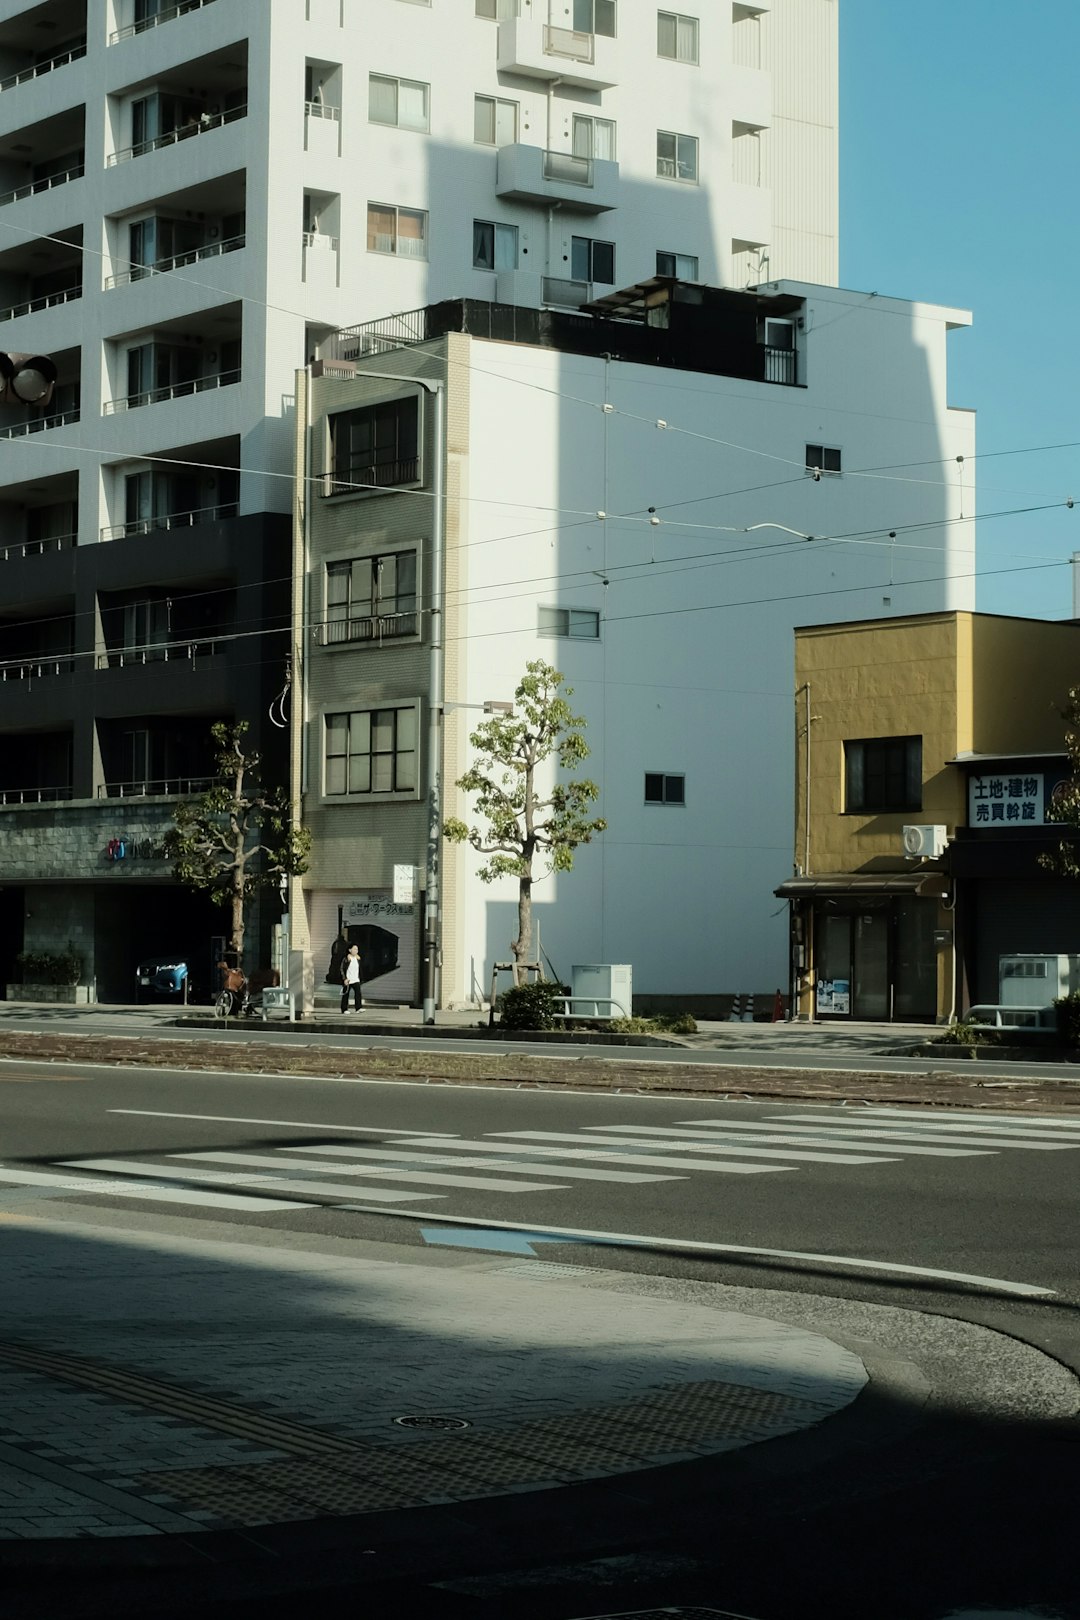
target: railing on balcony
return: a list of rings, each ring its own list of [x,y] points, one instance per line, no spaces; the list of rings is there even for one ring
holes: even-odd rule
[[[163,777],[148,777],[131,781],[107,781],[98,785],[96,797],[126,797],[130,798],[155,796],[188,797],[206,792],[220,783],[220,778],[213,776],[185,778]]]
[[[131,521],[118,525],[103,527],[100,532],[101,541],[114,541],[133,536],[143,536],[154,532],[188,528],[207,523],[235,518],[239,512],[236,501],[213,506],[170,514],[163,514]]]
[[[339,237],[328,235],[315,231],[303,231],[303,245],[304,249],[322,248],[335,253],[339,250]]]
[[[420,615],[413,611],[374,616],[328,620],[316,627],[317,643],[323,646],[336,645],[354,642],[369,642],[400,637],[417,635]]]
[[[87,47],[84,41],[51,58],[28,67],[13,75],[0,79],[0,93],[41,76],[71,62],[85,57]]]
[[[82,285],[55,292],[0,310],[0,322],[44,310],[82,297]]]
[[[204,113],[168,132],[109,154],[106,159],[106,167],[115,166],[123,162],[197,136],[246,117],[248,105],[244,104],[220,113]]]
[[[69,534],[12,543],[0,547],[0,561],[8,561],[71,548],[77,544],[77,534],[73,532]]]
[[[565,308],[579,308],[591,298],[591,285],[588,281],[544,276],[542,284],[542,298],[544,303]]]
[[[79,162],[68,169],[39,179],[0,196],[0,207],[8,204],[38,194],[75,179],[84,177],[84,164]]]
[[[117,414],[123,411],[219,388],[237,383],[241,377],[241,370],[234,370],[193,379],[165,387],[138,393],[104,402],[103,414]]]
[[[223,642],[203,639],[196,641],[165,643],[157,643],[134,647],[109,649],[96,655],[95,667],[99,669],[130,667],[162,662],[181,663],[185,662],[194,667],[198,661],[219,655],[223,649]]]
[[[13,805],[50,803],[73,799],[74,791],[71,785],[62,786],[14,788],[0,789],[0,805]]]
[[[66,426],[80,421],[80,411],[77,407],[70,410],[46,416],[37,416],[0,428],[0,439],[11,439],[61,426]]]
[[[323,102],[311,101],[305,101],[305,116],[333,121],[340,121],[340,108]]]
[[[131,265],[129,269],[109,276],[105,280],[105,289],[109,290],[195,263],[210,258],[240,250],[246,246],[246,235],[241,234],[220,242],[207,243],[203,246],[157,260],[145,265]]]
[[[545,179],[561,183],[576,184],[587,187],[592,187],[594,180],[593,162],[591,158],[571,153],[547,150],[543,155],[543,175]]]
[[[321,476],[321,492],[323,496],[360,493],[374,489],[391,488],[413,484],[418,481],[420,473],[419,457],[413,457],[402,460],[337,468]]]
[[[110,34],[108,44],[112,45],[133,36],[168,22],[211,3],[213,0],[180,0],[180,2],[159,11],[132,24],[116,30]]]
[[[0,664],[0,684],[50,678],[63,674],[71,674],[75,666],[73,656],[57,656]]]
[[[764,378],[766,382],[794,385],[797,383],[797,351],[792,348],[780,348],[764,346]]]
[[[556,56],[587,63],[593,63],[595,55],[595,36],[591,33],[544,24],[543,47],[545,54]]]
[[[321,346],[321,358],[354,361],[409,345],[426,341],[428,336],[426,306],[418,309],[380,318],[359,326],[343,329]]]

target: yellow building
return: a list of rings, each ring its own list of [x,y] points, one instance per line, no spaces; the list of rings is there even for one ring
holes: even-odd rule
[[[998,1002],[998,958],[1010,952],[1080,952],[1080,888],[1045,871],[1037,858],[1059,842],[1059,830],[1045,820],[1054,788],[1068,772],[1061,713],[1070,687],[1080,684],[1080,625],[947,611],[901,618],[796,629],[796,766],[794,874],[775,891],[792,903],[792,987],[799,1017],[946,1021],[974,1002]]]

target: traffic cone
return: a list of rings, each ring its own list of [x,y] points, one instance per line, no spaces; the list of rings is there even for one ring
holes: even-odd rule
[[[754,1016],[754,999],[753,995],[747,995],[743,997],[743,1003],[742,1022],[753,1022]]]
[[[734,1022],[738,1022],[742,1021],[742,995],[735,995],[728,1021]]]
[[[771,1020],[773,1023],[785,1021],[784,997],[778,988],[775,993],[773,1011]]]

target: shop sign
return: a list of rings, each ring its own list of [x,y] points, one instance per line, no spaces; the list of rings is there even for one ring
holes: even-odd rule
[[[971,775],[968,784],[969,808],[969,825],[973,827],[997,826],[1004,827],[1044,825],[1044,777],[1042,773],[1014,774]]]
[[[136,839],[125,834],[108,839],[104,852],[104,858],[111,862],[124,862],[138,860],[160,860],[167,859],[167,854],[163,843],[150,838]]]
[[[342,903],[341,913],[343,925],[352,925],[388,918],[413,916],[415,907],[413,903],[403,903],[379,894],[358,895],[345,899]]]

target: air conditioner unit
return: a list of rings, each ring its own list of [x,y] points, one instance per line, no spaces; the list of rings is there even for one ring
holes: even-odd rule
[[[311,368],[312,378],[324,378],[347,379],[355,377],[357,373],[357,367],[353,361],[333,359],[313,361]]]
[[[947,842],[947,831],[945,825],[907,825],[902,828],[903,853],[910,858],[937,858],[944,852]]]

